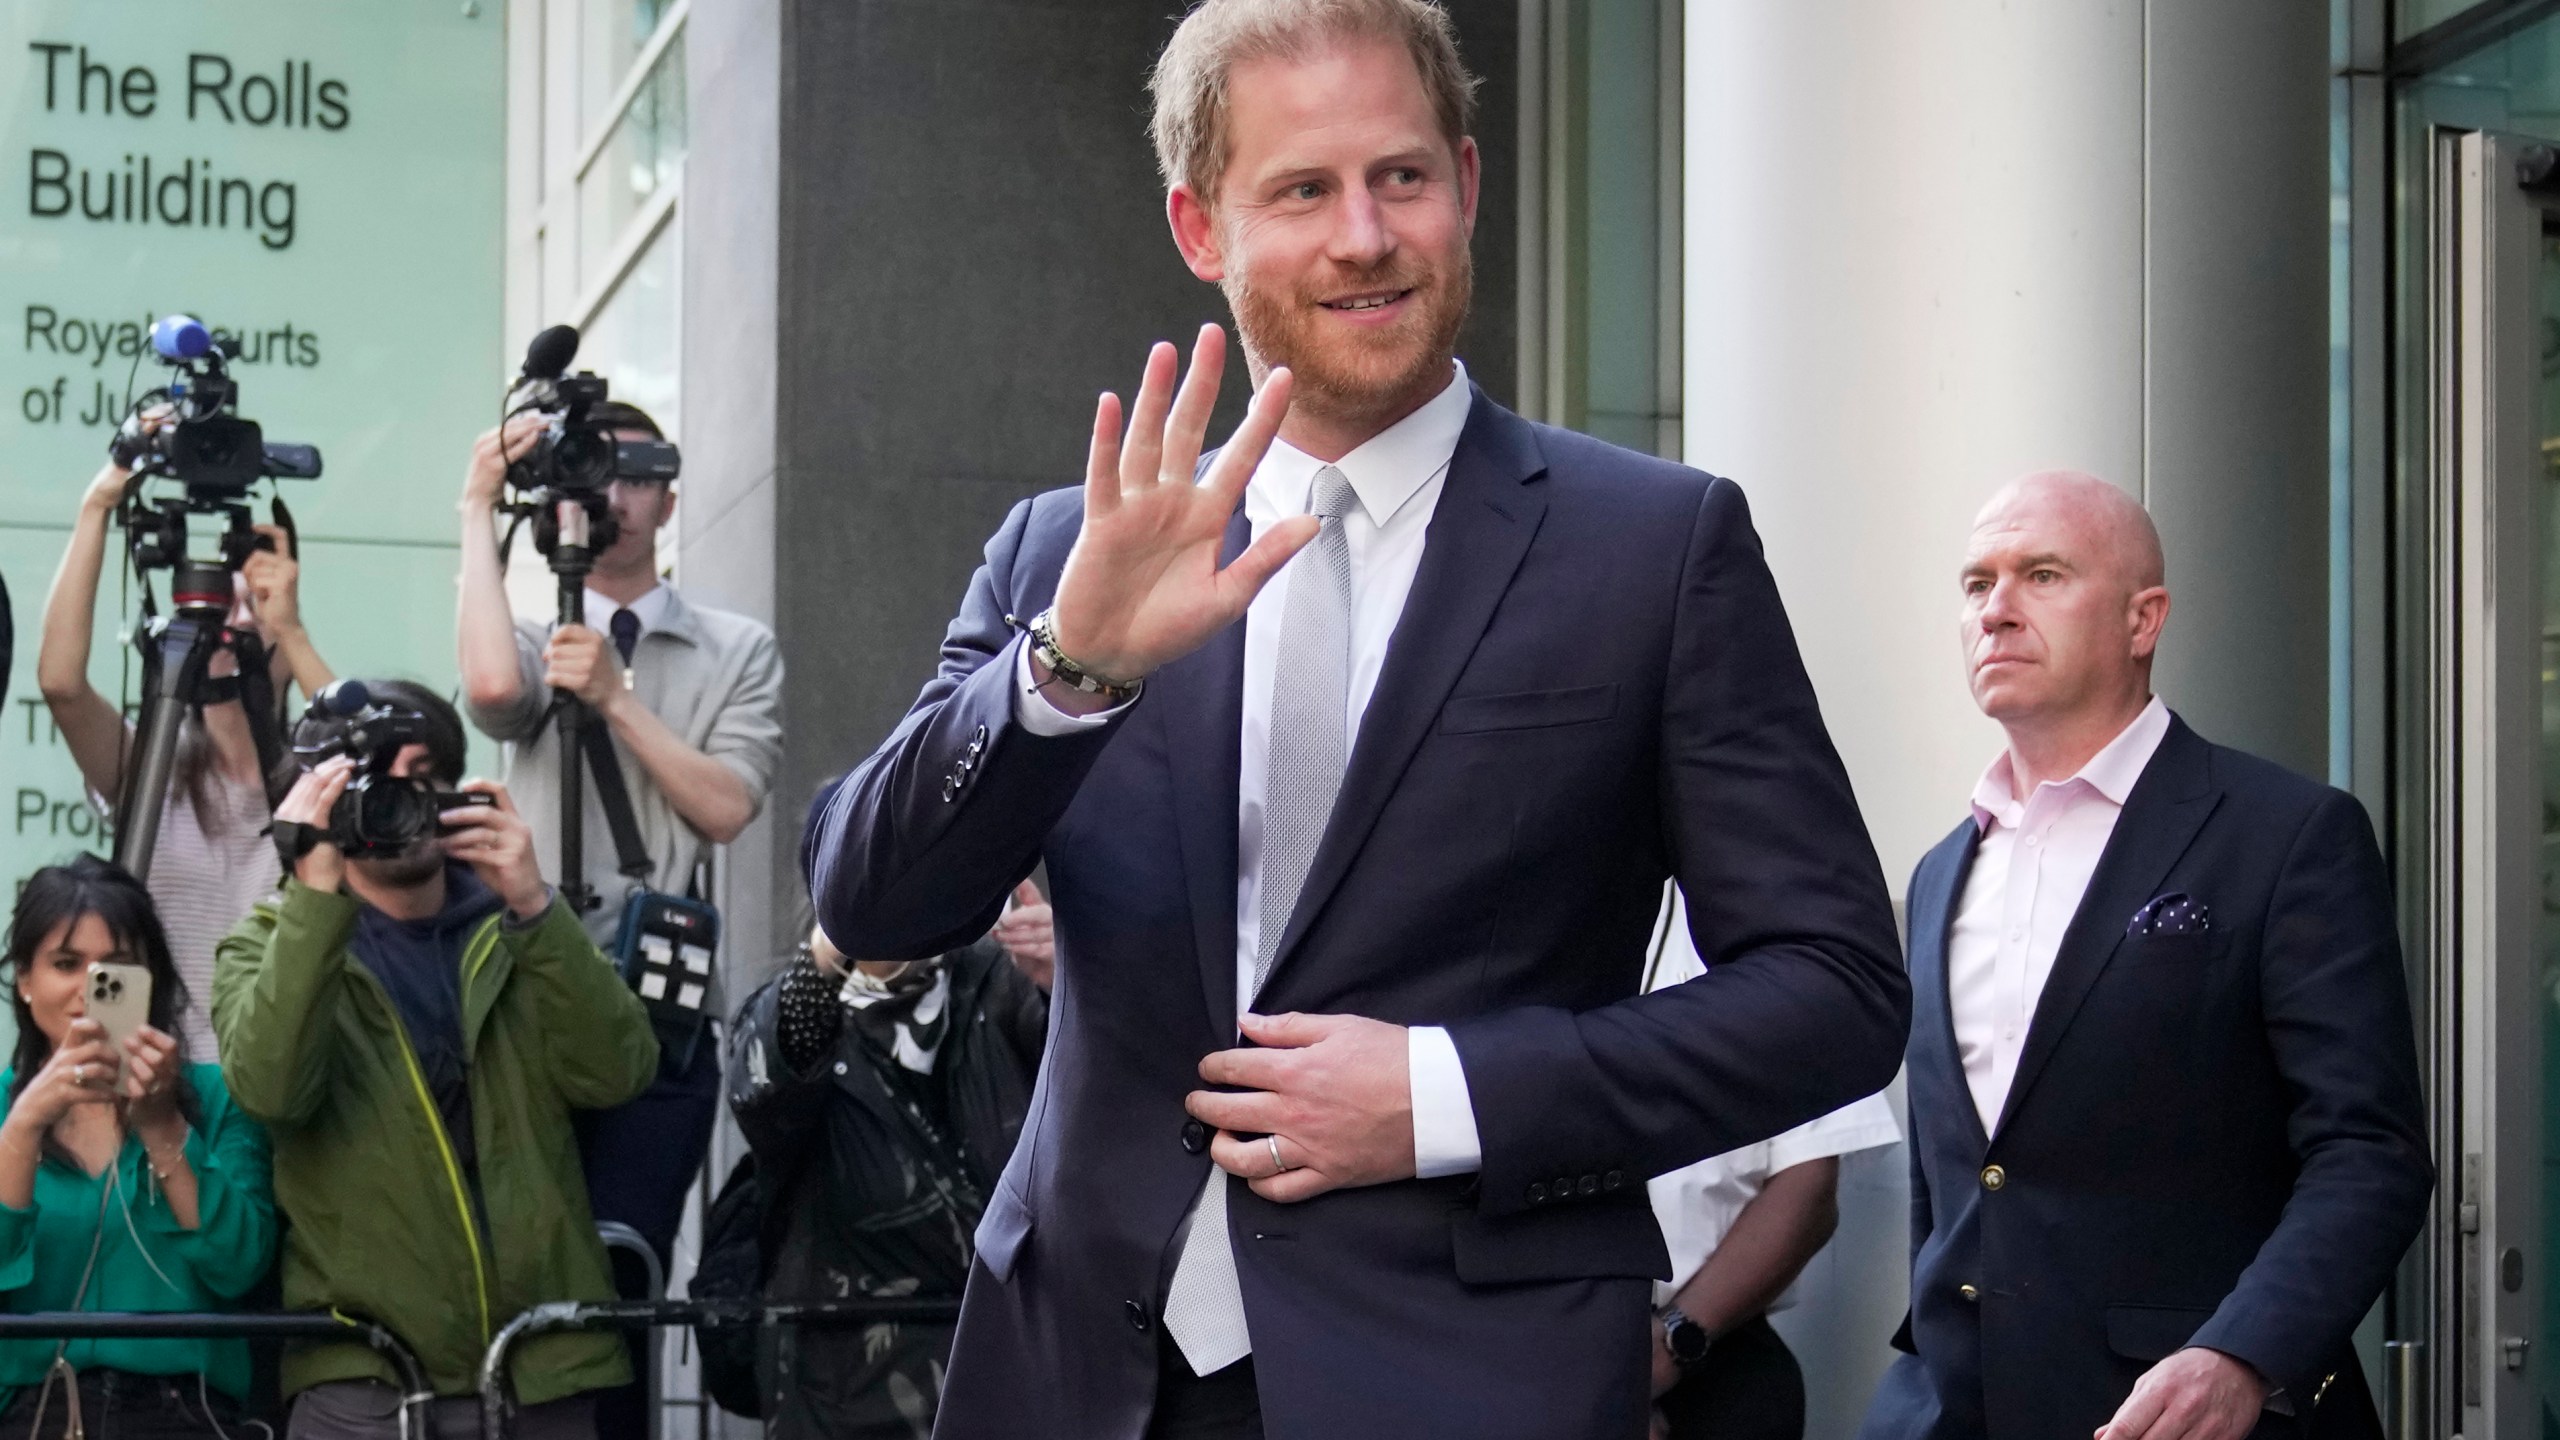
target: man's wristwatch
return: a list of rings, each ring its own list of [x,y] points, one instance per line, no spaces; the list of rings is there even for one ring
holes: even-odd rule
[[[1142,684],[1140,679],[1121,680],[1097,674],[1065,655],[1057,645],[1055,613],[1053,608],[1043,610],[1031,620],[1027,628],[1034,657],[1048,670],[1056,681],[1080,692],[1098,696],[1115,705],[1127,702],[1137,694]]]
[[[1666,1306],[1660,1315],[1665,1345],[1677,1366],[1684,1371],[1692,1368],[1706,1357],[1716,1337],[1690,1318],[1675,1306]]]

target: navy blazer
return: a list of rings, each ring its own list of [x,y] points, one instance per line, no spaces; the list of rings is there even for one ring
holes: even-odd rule
[[[2412,1024],[2387,875],[2364,810],[2352,796],[2201,738],[2175,718],[2127,802],[2057,954],[1996,1127],[1986,1135],[1959,1059],[1947,991],[1946,941],[1978,843],[1970,816],[1917,866],[1908,897],[1914,1012],[1908,1071],[1914,1265],[1910,1313],[1863,1433],[1867,1440],[2084,1437],[2108,1420],[2151,1364],[2191,1344],[2235,1355],[2280,1387],[2295,1416],[2269,1414],[2258,1435],[2378,1436],[2378,1423],[2350,1339],[2421,1226],[2433,1182]],[[2171,912],[2171,923],[2135,925],[2143,912]]]
[[[1888,1083],[1909,1016],[1886,890],[1736,486],[1520,418],[1476,395],[1335,807],[1257,1007],[1448,1026],[1467,1075],[1483,1147],[1481,1174],[1365,1187],[1281,1207],[1216,1174],[1182,1105],[1204,1054],[1233,1045],[1242,625],[1162,669],[1126,715],[1092,733],[1042,738],[1014,723],[1015,618],[1046,607],[1082,520],[1080,491],[1058,491],[1017,506],[992,541],[945,640],[940,670],[891,738],[815,803],[803,851],[824,928],[848,954],[886,958],[933,954],[984,933],[1013,884],[1046,859],[1060,951],[1049,1044],[1030,1122],[986,1214],[939,1422],[943,1437],[1138,1437],[1157,1385],[1157,1318],[1181,1227],[1206,1179],[1230,1184],[1230,1217],[1265,1421],[1273,1439],[1640,1437],[1646,1420],[1646,1279],[1669,1273],[1645,1178],[1780,1131]],[[1637,994],[1663,878],[1678,875],[1709,975],[1670,992]],[[1231,557],[1247,538],[1240,510],[1225,539]]]

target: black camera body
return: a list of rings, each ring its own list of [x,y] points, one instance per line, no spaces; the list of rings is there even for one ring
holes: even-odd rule
[[[655,439],[627,440],[592,418],[592,411],[609,398],[609,383],[590,371],[573,375],[529,378],[541,383],[529,408],[552,418],[531,449],[510,466],[509,483],[520,490],[547,490],[564,495],[600,495],[613,480],[669,483],[680,476],[680,453],[673,443]]]
[[[169,384],[141,396],[109,444],[110,456],[121,466],[141,474],[169,478],[185,486],[193,508],[204,509],[242,498],[260,478],[317,479],[323,467],[318,449],[307,444],[268,443],[258,423],[237,415],[238,386],[227,370],[223,351],[210,330],[189,316],[171,315],[155,323],[150,336],[154,352],[175,371]],[[157,428],[145,422],[147,413],[165,404],[170,414]]]
[[[416,710],[375,701],[361,680],[341,679],[322,689],[295,730],[292,750],[298,766],[305,772],[338,755],[354,757],[357,770],[330,810],[324,838],[351,858],[392,854],[443,831],[442,811],[495,803],[489,795],[473,792],[439,791],[426,782],[392,774],[398,756],[408,744],[429,742],[432,734],[427,718]]]
[[[511,414],[539,413],[550,421],[528,450],[509,464],[507,484],[528,497],[538,550],[558,562],[565,544],[573,569],[610,547],[620,534],[607,500],[606,489],[614,481],[667,483],[679,478],[681,454],[673,443],[657,439],[623,439],[592,413],[609,399],[609,383],[591,371],[566,374],[581,338],[574,327],[562,325],[543,330],[530,344],[519,379],[511,390]]]

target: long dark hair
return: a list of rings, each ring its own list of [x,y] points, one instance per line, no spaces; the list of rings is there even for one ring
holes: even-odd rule
[[[5,961],[14,977],[24,975],[48,936],[87,915],[97,914],[122,948],[138,956],[153,978],[148,1023],[177,1042],[174,1100],[189,1125],[201,1128],[201,1108],[187,1068],[188,1054],[182,1017],[189,1002],[188,990],[179,974],[149,891],[120,866],[85,852],[63,864],[41,868],[25,883],[6,933]],[[54,1043],[42,1032],[23,993],[12,983],[9,995],[18,1029],[8,1101],[12,1107],[51,1055]],[[47,1136],[48,1150],[58,1153]]]

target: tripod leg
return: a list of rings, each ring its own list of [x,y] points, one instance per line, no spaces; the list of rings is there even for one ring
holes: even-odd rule
[[[147,883],[171,777],[181,724],[200,699],[209,658],[219,639],[219,624],[183,614],[171,618],[144,643],[157,648],[151,683],[139,724],[135,757],[127,773],[116,817],[114,859],[138,880]]]
[[[574,694],[560,690],[557,694],[557,730],[560,783],[560,893],[568,902],[572,913],[582,919],[599,903],[583,869],[583,837],[584,727],[590,721],[585,703]],[[559,625],[584,624],[584,566],[559,571],[558,579]]]

